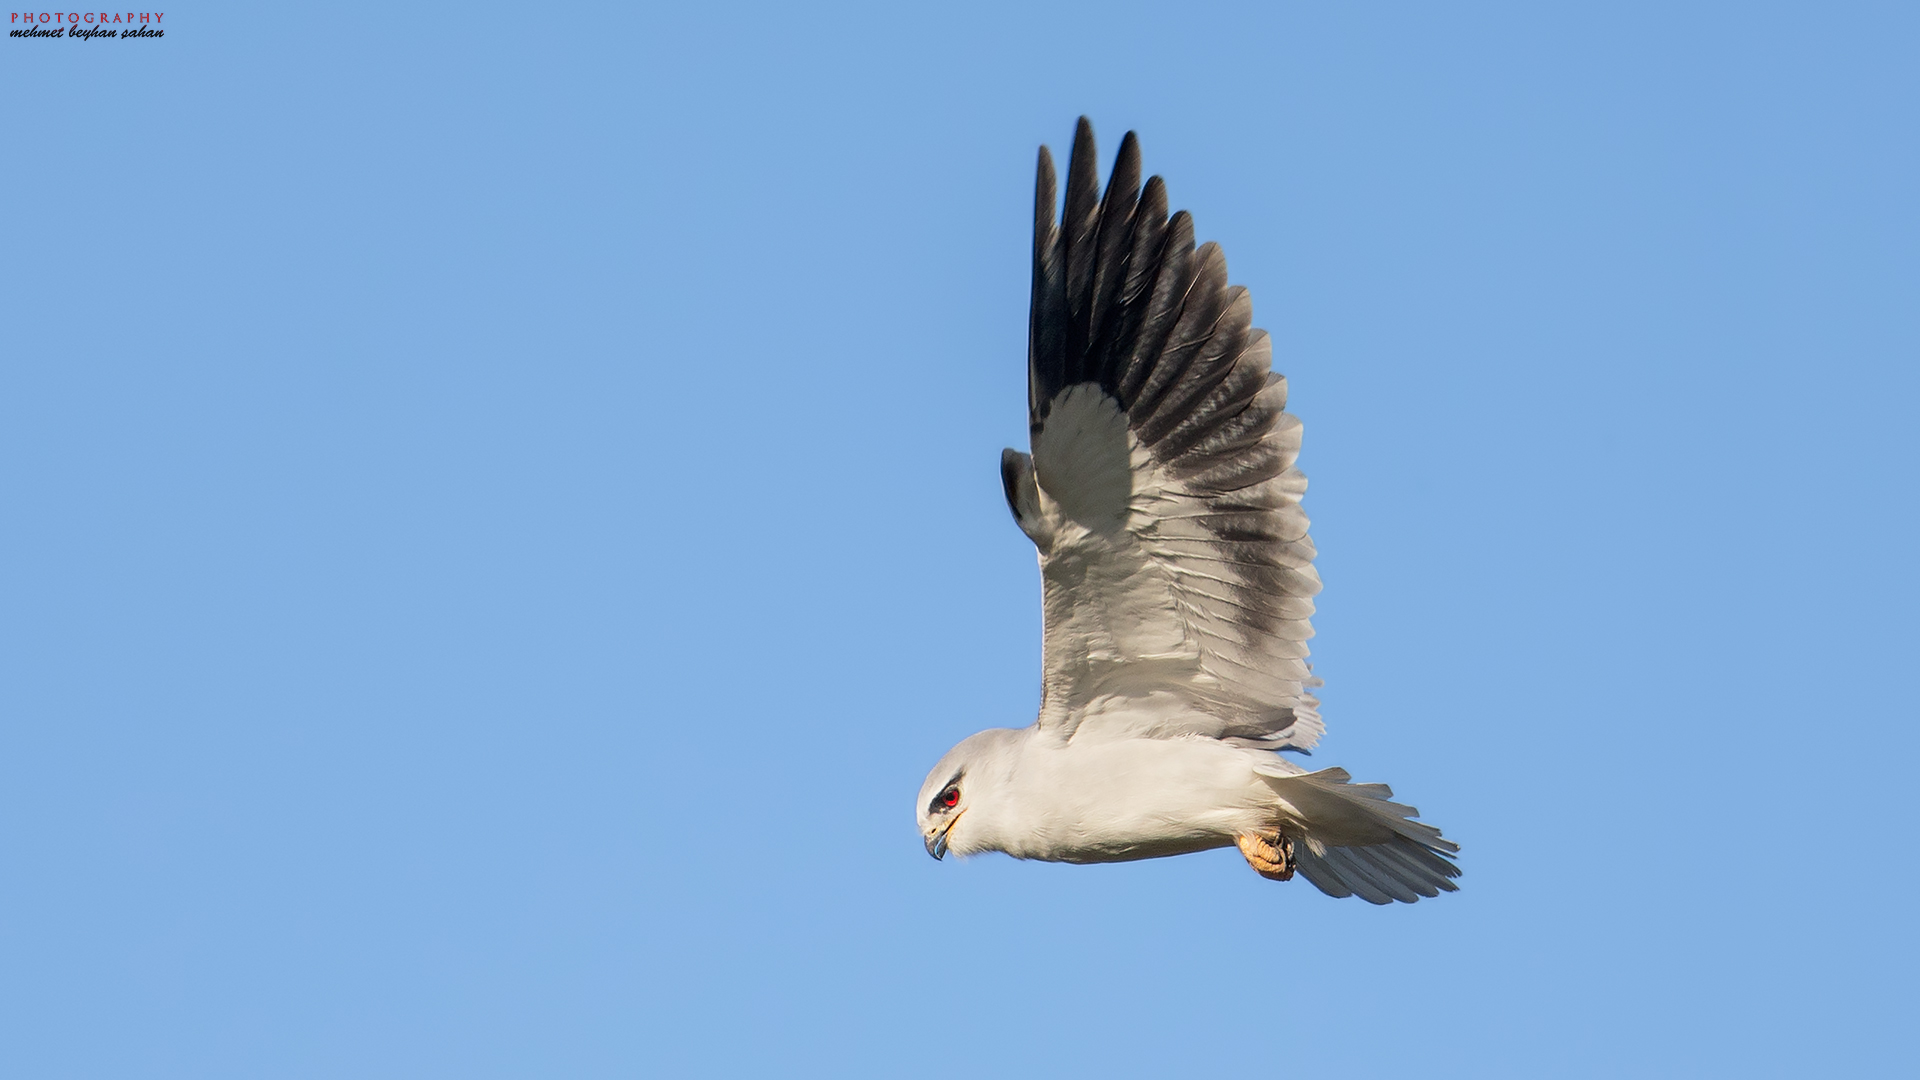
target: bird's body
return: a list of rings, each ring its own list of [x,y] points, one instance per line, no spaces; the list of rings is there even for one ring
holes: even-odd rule
[[[1125,861],[1174,855],[1232,846],[1237,835],[1269,826],[1273,798],[1255,770],[1254,752],[1203,738],[1156,739],[1130,738],[1060,740],[1036,727],[985,731],[962,746],[981,751],[968,774],[966,827],[952,834],[954,852],[1001,851],[1019,858],[1076,863]]]
[[[1125,138],[1104,198],[1099,193],[1090,126],[1082,119],[1071,159],[1063,220],[1055,226],[1054,169],[1042,149],[1037,197],[1028,398],[1033,455],[1004,451],[1001,474],[1009,508],[1040,554],[1045,625],[1042,704],[1033,727],[984,731],[957,745],[928,775],[918,814],[929,853],[1001,851],[1014,857],[1080,863],[1134,860],[1236,845],[1261,875],[1286,881],[1297,869],[1325,892],[1383,903],[1454,890],[1454,846],[1380,785],[1350,784],[1343,769],[1307,772],[1275,751],[1311,749],[1323,731],[1305,644],[1319,583],[1300,499],[1307,485],[1295,467],[1301,425],[1285,410],[1286,381],[1269,370],[1268,338],[1253,327],[1246,289],[1227,286],[1224,257],[1213,243],[1195,248],[1187,214],[1167,215],[1164,187],[1156,176],[1141,189],[1137,143]]]

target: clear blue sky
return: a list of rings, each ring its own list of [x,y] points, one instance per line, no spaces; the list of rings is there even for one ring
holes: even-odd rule
[[[1910,1065],[1915,975],[1916,361],[1920,356],[1920,19],[1909,5],[1163,5],[893,4],[823,8],[203,5],[168,11],[163,41],[1,41],[0,253],[0,1072],[10,1077],[1251,1076],[1883,1075]],[[998,491],[997,451],[1022,443],[1032,157],[1087,113],[1108,156],[1127,128],[1251,293],[1300,416],[1325,588],[1315,643],[1330,733],[1313,760],[1386,782],[1464,845],[1461,894],[1388,910],[1260,880],[1230,852],[1103,868],[928,860],[913,827],[913,796],[934,759],[974,729],[1029,723],[1038,695],[1038,573]]]

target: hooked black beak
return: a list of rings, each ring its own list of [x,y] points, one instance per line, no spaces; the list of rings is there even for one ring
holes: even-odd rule
[[[948,834],[965,811],[960,814],[956,814],[949,818],[930,836],[925,841],[926,850],[935,860],[941,860],[948,851]]]

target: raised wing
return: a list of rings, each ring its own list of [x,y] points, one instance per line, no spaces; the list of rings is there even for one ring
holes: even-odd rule
[[[1132,132],[1123,140],[1104,198],[1100,196],[1091,125],[1080,119],[1070,160],[1062,221],[1055,223],[1055,176],[1050,153],[1042,147],[1038,167],[1029,362],[1031,456],[1005,451],[1002,478],[1017,522],[1039,547],[1044,593],[1044,694],[1039,723],[1068,737],[1111,730],[1159,736],[1204,735],[1272,749],[1311,748],[1322,732],[1306,649],[1318,580],[1300,499],[1307,482],[1296,468],[1300,423],[1285,410],[1285,379],[1270,372],[1269,338],[1253,328],[1247,290],[1228,284],[1224,257],[1215,243],[1195,249],[1191,219],[1184,210],[1168,218],[1165,188],[1157,175],[1140,186],[1140,155]]]

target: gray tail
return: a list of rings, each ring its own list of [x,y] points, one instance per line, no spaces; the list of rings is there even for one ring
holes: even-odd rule
[[[1462,873],[1452,858],[1460,845],[1443,837],[1439,829],[1414,820],[1418,810],[1392,801],[1392,790],[1383,784],[1353,784],[1345,769],[1331,768],[1311,773],[1262,773],[1280,801],[1281,828],[1294,839],[1296,868],[1321,891],[1335,897],[1358,896],[1371,903],[1410,902],[1459,889],[1453,880]]]

